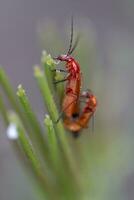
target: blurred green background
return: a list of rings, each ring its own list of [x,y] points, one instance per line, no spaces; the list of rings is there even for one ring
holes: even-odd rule
[[[89,88],[93,90],[98,100],[98,108],[95,117],[95,132],[96,142],[92,141],[91,130],[84,131],[82,135],[77,142],[86,146],[90,146],[90,139],[92,148],[89,148],[89,155],[93,155],[91,169],[93,169],[93,173],[90,177],[94,186],[94,199],[109,199],[134,200],[134,163],[133,159],[134,143],[133,127],[134,111],[133,103],[134,95],[133,89],[134,81],[134,69],[133,65],[134,61],[134,2],[131,0],[126,1],[124,0],[77,0],[72,1],[58,0],[55,1],[49,0],[2,0],[0,4],[0,63],[5,69],[10,78],[15,89],[19,83],[22,83],[28,92],[31,101],[36,112],[42,121],[44,114],[43,105],[32,74],[32,65],[39,63],[42,49],[45,49],[53,55],[64,53],[68,50],[70,31],[70,21],[72,13],[74,14],[75,23],[75,36],[80,32],[81,38],[77,48],[74,53],[75,57],[80,63],[83,74],[83,88]],[[19,199],[32,200],[37,199],[36,189],[32,187],[30,178],[17,159],[6,137],[6,132],[0,120],[0,200],[15,200]]]

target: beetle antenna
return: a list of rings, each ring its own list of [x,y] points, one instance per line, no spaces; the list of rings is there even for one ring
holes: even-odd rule
[[[73,20],[74,22],[73,17],[72,15],[71,22],[71,33],[70,42],[69,49],[67,53],[67,55],[69,55],[72,47],[73,37],[73,30],[74,32],[73,28],[74,24]]]
[[[72,48],[69,53],[70,56],[76,48],[78,44],[80,37],[80,35],[78,35],[74,44]]]

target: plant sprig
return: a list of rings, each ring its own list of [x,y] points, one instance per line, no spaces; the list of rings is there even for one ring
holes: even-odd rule
[[[47,107],[48,113],[46,116],[44,112],[45,117],[44,122],[44,128],[40,123],[29,101],[29,99],[24,88],[20,85],[18,86],[17,95],[16,95],[6,74],[2,68],[0,68],[0,87],[4,92],[10,103],[13,110],[13,112],[8,112],[1,96],[0,99],[0,111],[7,127],[9,139],[12,140],[13,145],[20,156],[19,156],[26,164],[30,170],[38,180],[38,181],[43,189],[44,187],[45,197],[47,193],[48,198],[52,199],[56,199],[55,196],[59,199],[64,197],[64,199],[77,199],[76,191],[81,188],[81,177],[78,170],[79,168],[75,159],[68,137],[64,128],[62,120],[57,123],[56,122],[59,116],[59,111],[58,111],[55,99],[56,95],[55,88],[53,82],[55,78],[61,78],[60,74],[56,74],[55,67],[56,63],[47,53],[43,53],[41,60],[42,69],[38,66],[34,66],[34,75],[37,81],[43,100],[45,107]],[[63,84],[62,87],[57,89],[58,95],[60,91],[63,95]],[[53,193],[51,193],[52,187],[53,189]],[[70,181],[70,177],[73,179]]]

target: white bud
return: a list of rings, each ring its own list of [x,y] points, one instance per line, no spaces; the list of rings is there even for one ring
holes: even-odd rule
[[[7,134],[8,138],[12,140],[16,140],[18,138],[18,134],[17,129],[15,124],[11,123],[8,127],[7,130]]]

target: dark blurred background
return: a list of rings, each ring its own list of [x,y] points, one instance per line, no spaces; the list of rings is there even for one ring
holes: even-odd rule
[[[59,31],[60,35],[65,34],[66,40],[66,49],[70,26],[70,16],[74,13],[77,29],[81,32],[90,32],[89,44],[94,45],[96,50],[93,56],[96,61],[95,66],[90,67],[91,70],[85,79],[86,84],[91,71],[93,74],[93,78],[91,82],[92,87],[99,99],[98,120],[96,116],[96,124],[98,122],[98,129],[100,128],[102,132],[107,132],[111,134],[116,131],[120,134],[127,135],[128,142],[126,147],[131,161],[133,146],[133,130],[134,108],[133,104],[134,94],[133,90],[134,80],[134,69],[133,65],[134,61],[134,1],[130,0],[66,0],[37,0],[0,0],[0,64],[4,67],[15,89],[20,82],[25,87],[29,94],[29,96],[36,111],[41,118],[43,114],[42,105],[37,88],[32,75],[33,71],[32,66],[39,63],[42,48],[51,49],[52,41],[56,40],[54,32],[50,33],[51,37],[41,45],[42,37],[41,30],[43,30],[44,38],[49,34],[49,20],[56,25],[55,32]],[[0,200],[13,200],[22,199],[22,195],[24,200],[37,199],[31,186],[29,179],[17,160],[12,149],[7,140],[4,127],[0,124]],[[134,199],[134,194],[133,190],[134,184],[134,166],[133,168],[134,161],[130,164],[130,170],[123,184],[124,192],[122,199]],[[56,45],[52,51],[56,53]],[[88,63],[89,57],[86,57]],[[130,146],[128,141],[131,141]]]

